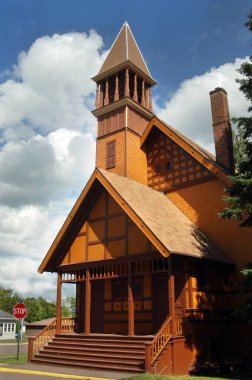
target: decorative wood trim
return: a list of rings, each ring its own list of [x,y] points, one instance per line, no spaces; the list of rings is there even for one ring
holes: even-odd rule
[[[57,292],[56,309],[56,331],[57,333],[61,333],[61,300],[62,294],[61,296],[62,290],[61,292],[62,284],[62,274],[60,273],[58,273],[57,278]]]
[[[111,241],[124,240],[125,239],[125,235],[117,235],[119,236],[108,237],[108,241],[111,242]]]
[[[193,292],[192,283],[192,279],[191,275],[189,275],[188,282],[188,288],[189,304],[189,308],[192,309],[193,307]]]
[[[88,335],[90,334],[91,318],[91,289],[90,274],[88,269],[87,268],[86,275],[86,282],[85,293],[86,291],[85,298],[85,334]]]
[[[115,110],[122,107],[127,106],[131,107],[133,109],[150,121],[154,114],[140,104],[135,101],[131,98],[130,97],[126,97],[121,99],[117,101],[104,106],[99,108],[92,111],[92,114],[97,118]]]
[[[96,239],[98,240],[90,241],[88,242],[88,246],[91,246],[99,244],[103,244],[104,242],[103,238],[102,240],[100,239]]]
[[[68,254],[68,262],[70,265],[71,261],[71,249],[70,247]]]
[[[129,336],[133,336],[134,334],[134,302],[132,286],[132,279],[131,262],[129,262],[128,265],[128,334]]]
[[[86,224],[86,248],[85,257],[85,261],[88,261],[88,249],[89,243],[88,245],[89,241],[89,223],[87,219]]]
[[[89,218],[88,221],[89,219],[89,223],[94,223],[98,222],[103,221],[105,220],[105,216],[101,216],[103,217],[91,218],[93,219]]]
[[[86,232],[81,232],[79,233],[78,233],[77,237],[86,236]]]
[[[104,209],[105,215],[104,233],[105,234],[104,243],[104,259],[107,259],[108,253],[108,194],[109,193],[105,192],[105,211]],[[117,78],[118,80],[118,77]]]
[[[111,219],[120,217],[124,217],[126,215],[123,213],[119,212],[117,213],[109,214],[108,217],[108,219]]]
[[[125,61],[110,69],[95,76],[91,78],[93,81],[97,82],[104,79],[104,78],[109,76],[115,73],[127,68],[132,70],[134,72],[138,73],[141,77],[145,79],[146,82],[153,86],[154,85],[158,83],[151,77],[145,73],[136,65],[130,61],[129,60],[125,60]]]
[[[118,73],[116,73],[116,77],[115,88],[114,101],[120,100],[119,99],[119,89],[118,91],[119,87],[119,84]]]
[[[148,108],[146,106],[145,89],[145,82],[146,81],[142,80],[142,96],[141,103],[144,107]]]
[[[129,255],[128,250],[128,216],[129,215],[125,214],[125,221],[124,225],[125,231],[125,256],[128,256]]]
[[[172,265],[172,259],[171,255],[168,259],[168,293],[169,301],[168,299],[169,305],[169,315],[172,317],[171,324],[172,335],[176,334],[175,333],[175,292],[174,277]]]
[[[130,69],[126,68],[125,73],[125,89],[124,96],[127,97],[128,97],[130,93],[129,90],[129,70]]]

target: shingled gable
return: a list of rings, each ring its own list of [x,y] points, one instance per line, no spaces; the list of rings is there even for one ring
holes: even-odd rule
[[[96,169],[87,184],[69,215],[43,261],[38,270],[41,273],[45,271],[51,271],[55,270],[54,266],[59,264],[56,256],[65,254],[79,231],[94,203],[96,197],[92,197],[93,191],[99,193],[99,188],[98,183],[102,185],[147,237],[160,253],[165,257],[169,256],[171,253],[191,256],[200,258],[204,258],[227,263],[231,263],[218,247],[217,247],[189,221],[189,220],[165,195],[137,182],[102,169]]]
[[[155,115],[150,121],[141,137],[140,142],[140,146],[143,147],[151,133],[155,128],[159,129],[161,131],[175,142],[205,167],[213,174],[218,178],[219,178],[224,185],[228,185],[229,183],[228,173],[226,172],[216,163],[215,156],[206,150],[201,147],[197,144],[175,129],[171,126],[160,119]]]

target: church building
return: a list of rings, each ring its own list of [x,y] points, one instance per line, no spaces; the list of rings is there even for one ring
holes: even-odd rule
[[[226,207],[223,201],[224,189],[229,183],[229,174],[234,173],[232,135],[226,90],[217,88],[210,92],[210,96],[216,157],[201,147],[155,115],[152,106],[152,89],[156,83],[150,73],[129,26],[126,22],[122,27],[98,74],[92,78],[97,84],[95,108],[93,114],[97,120],[96,167],[38,269],[39,273],[52,272],[58,273],[57,290],[57,317],[44,331],[29,341],[29,359],[34,363],[60,364],[78,367],[138,373],[186,374],[196,369],[200,362],[213,362],[225,355],[236,355],[243,348],[247,347],[246,323],[233,316],[239,298],[233,289],[241,269],[251,260],[252,234],[248,228],[240,229],[237,221],[220,219],[218,213]],[[62,284],[76,284],[76,318],[65,318],[61,316]]]

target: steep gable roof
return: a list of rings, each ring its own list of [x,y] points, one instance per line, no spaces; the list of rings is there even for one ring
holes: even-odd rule
[[[170,138],[180,146],[188,153],[197,160],[226,185],[229,185],[228,173],[216,163],[215,156],[197,144],[177,130],[154,115],[150,121],[141,137],[140,142],[140,146],[143,147],[151,133],[153,129],[157,128]]]
[[[163,194],[137,182],[102,169],[96,169],[87,184],[69,215],[39,268],[39,272],[55,270],[55,265],[60,264],[57,260],[57,255],[63,254],[62,249],[66,253],[74,239],[79,231],[81,225],[85,220],[95,201],[94,193],[99,193],[99,186],[105,188],[109,193],[163,256],[166,257],[172,254],[179,254],[208,259],[229,263],[229,261],[219,248],[212,243],[205,235],[200,232],[191,221]]]

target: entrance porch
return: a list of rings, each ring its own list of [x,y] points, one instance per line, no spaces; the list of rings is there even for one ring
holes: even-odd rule
[[[162,258],[155,256],[151,259],[146,260],[146,256],[138,260],[129,258],[122,260],[112,260],[97,263],[93,262],[81,267],[77,265],[74,267],[65,269],[58,273],[57,310],[57,331],[60,332],[61,287],[63,283],[76,283],[76,307],[75,332],[88,335],[92,333],[111,334],[121,334],[130,336],[139,335],[151,335],[157,333],[165,319],[169,316],[175,316],[175,310],[182,318],[183,308],[175,307],[175,298],[178,290],[174,284],[174,277],[171,258]],[[176,297],[179,304],[181,297]],[[180,289],[181,295],[184,289]]]

